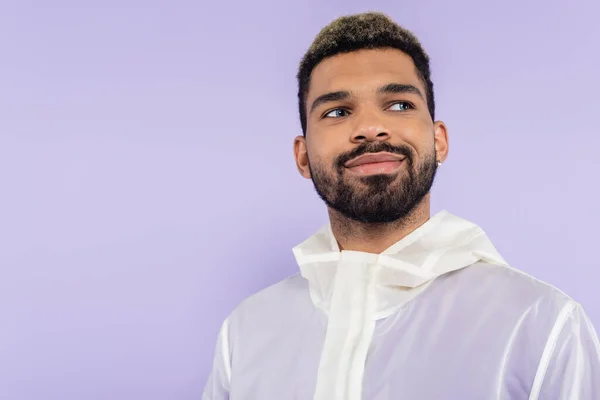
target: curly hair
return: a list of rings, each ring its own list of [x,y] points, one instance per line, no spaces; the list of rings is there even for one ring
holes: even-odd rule
[[[418,77],[425,86],[428,109],[432,119],[435,119],[435,107],[433,85],[430,74],[429,57],[414,34],[396,23],[388,15],[378,12],[367,12],[365,13],[343,16],[333,21],[321,30],[301,60],[297,76],[300,120],[304,136],[306,136],[307,121],[306,102],[312,72],[317,65],[325,59],[343,53],[347,53],[364,49],[373,49],[392,48],[397,49],[410,56],[414,63]]]

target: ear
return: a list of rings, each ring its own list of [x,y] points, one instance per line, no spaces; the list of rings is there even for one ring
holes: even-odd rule
[[[434,140],[437,158],[437,161],[444,162],[448,156],[449,146],[448,137],[448,133],[447,128],[444,122],[440,121],[436,121],[434,124]]]
[[[298,170],[303,177],[310,180],[311,176],[309,166],[309,161],[307,153],[306,137],[302,136],[297,136],[294,141],[294,155],[296,163]]]

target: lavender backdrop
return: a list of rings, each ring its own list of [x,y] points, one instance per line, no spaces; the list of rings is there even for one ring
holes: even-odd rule
[[[172,400],[199,399],[209,369],[218,326],[237,303],[250,294],[297,271],[289,249],[317,229],[327,217],[309,182],[298,177],[292,157],[292,139],[298,132],[294,77],[299,59],[319,29],[338,15],[373,9],[383,10],[419,35],[432,57],[439,115],[450,127],[451,155],[442,170],[434,192],[434,211],[444,208],[482,224],[511,264],[561,288],[585,306],[592,319],[600,326],[598,234],[598,203],[600,77],[598,2],[509,0],[501,2],[459,1],[303,1],[203,2],[181,1],[4,1],[0,2],[0,399],[12,400]]]

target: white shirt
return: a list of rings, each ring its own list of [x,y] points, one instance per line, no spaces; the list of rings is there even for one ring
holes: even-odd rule
[[[212,371],[205,388],[202,400],[303,399],[327,400],[440,399],[570,399],[585,400],[600,399],[600,346],[596,333],[580,305],[555,288],[509,267],[498,253],[481,228],[444,210],[381,254],[340,250],[328,224],[293,250],[301,272],[258,293],[242,302],[223,324],[218,340]]]

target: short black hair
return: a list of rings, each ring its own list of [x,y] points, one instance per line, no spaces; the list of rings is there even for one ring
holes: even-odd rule
[[[378,12],[367,12],[365,13],[343,16],[333,21],[321,30],[303,57],[301,61],[297,75],[298,85],[299,113],[303,134],[306,135],[307,124],[306,101],[312,72],[317,65],[325,59],[336,55],[366,49],[375,49],[392,48],[397,49],[411,57],[415,65],[416,71],[426,90],[426,98],[431,119],[435,120],[435,108],[434,93],[428,56],[414,34],[396,23],[385,14]]]

